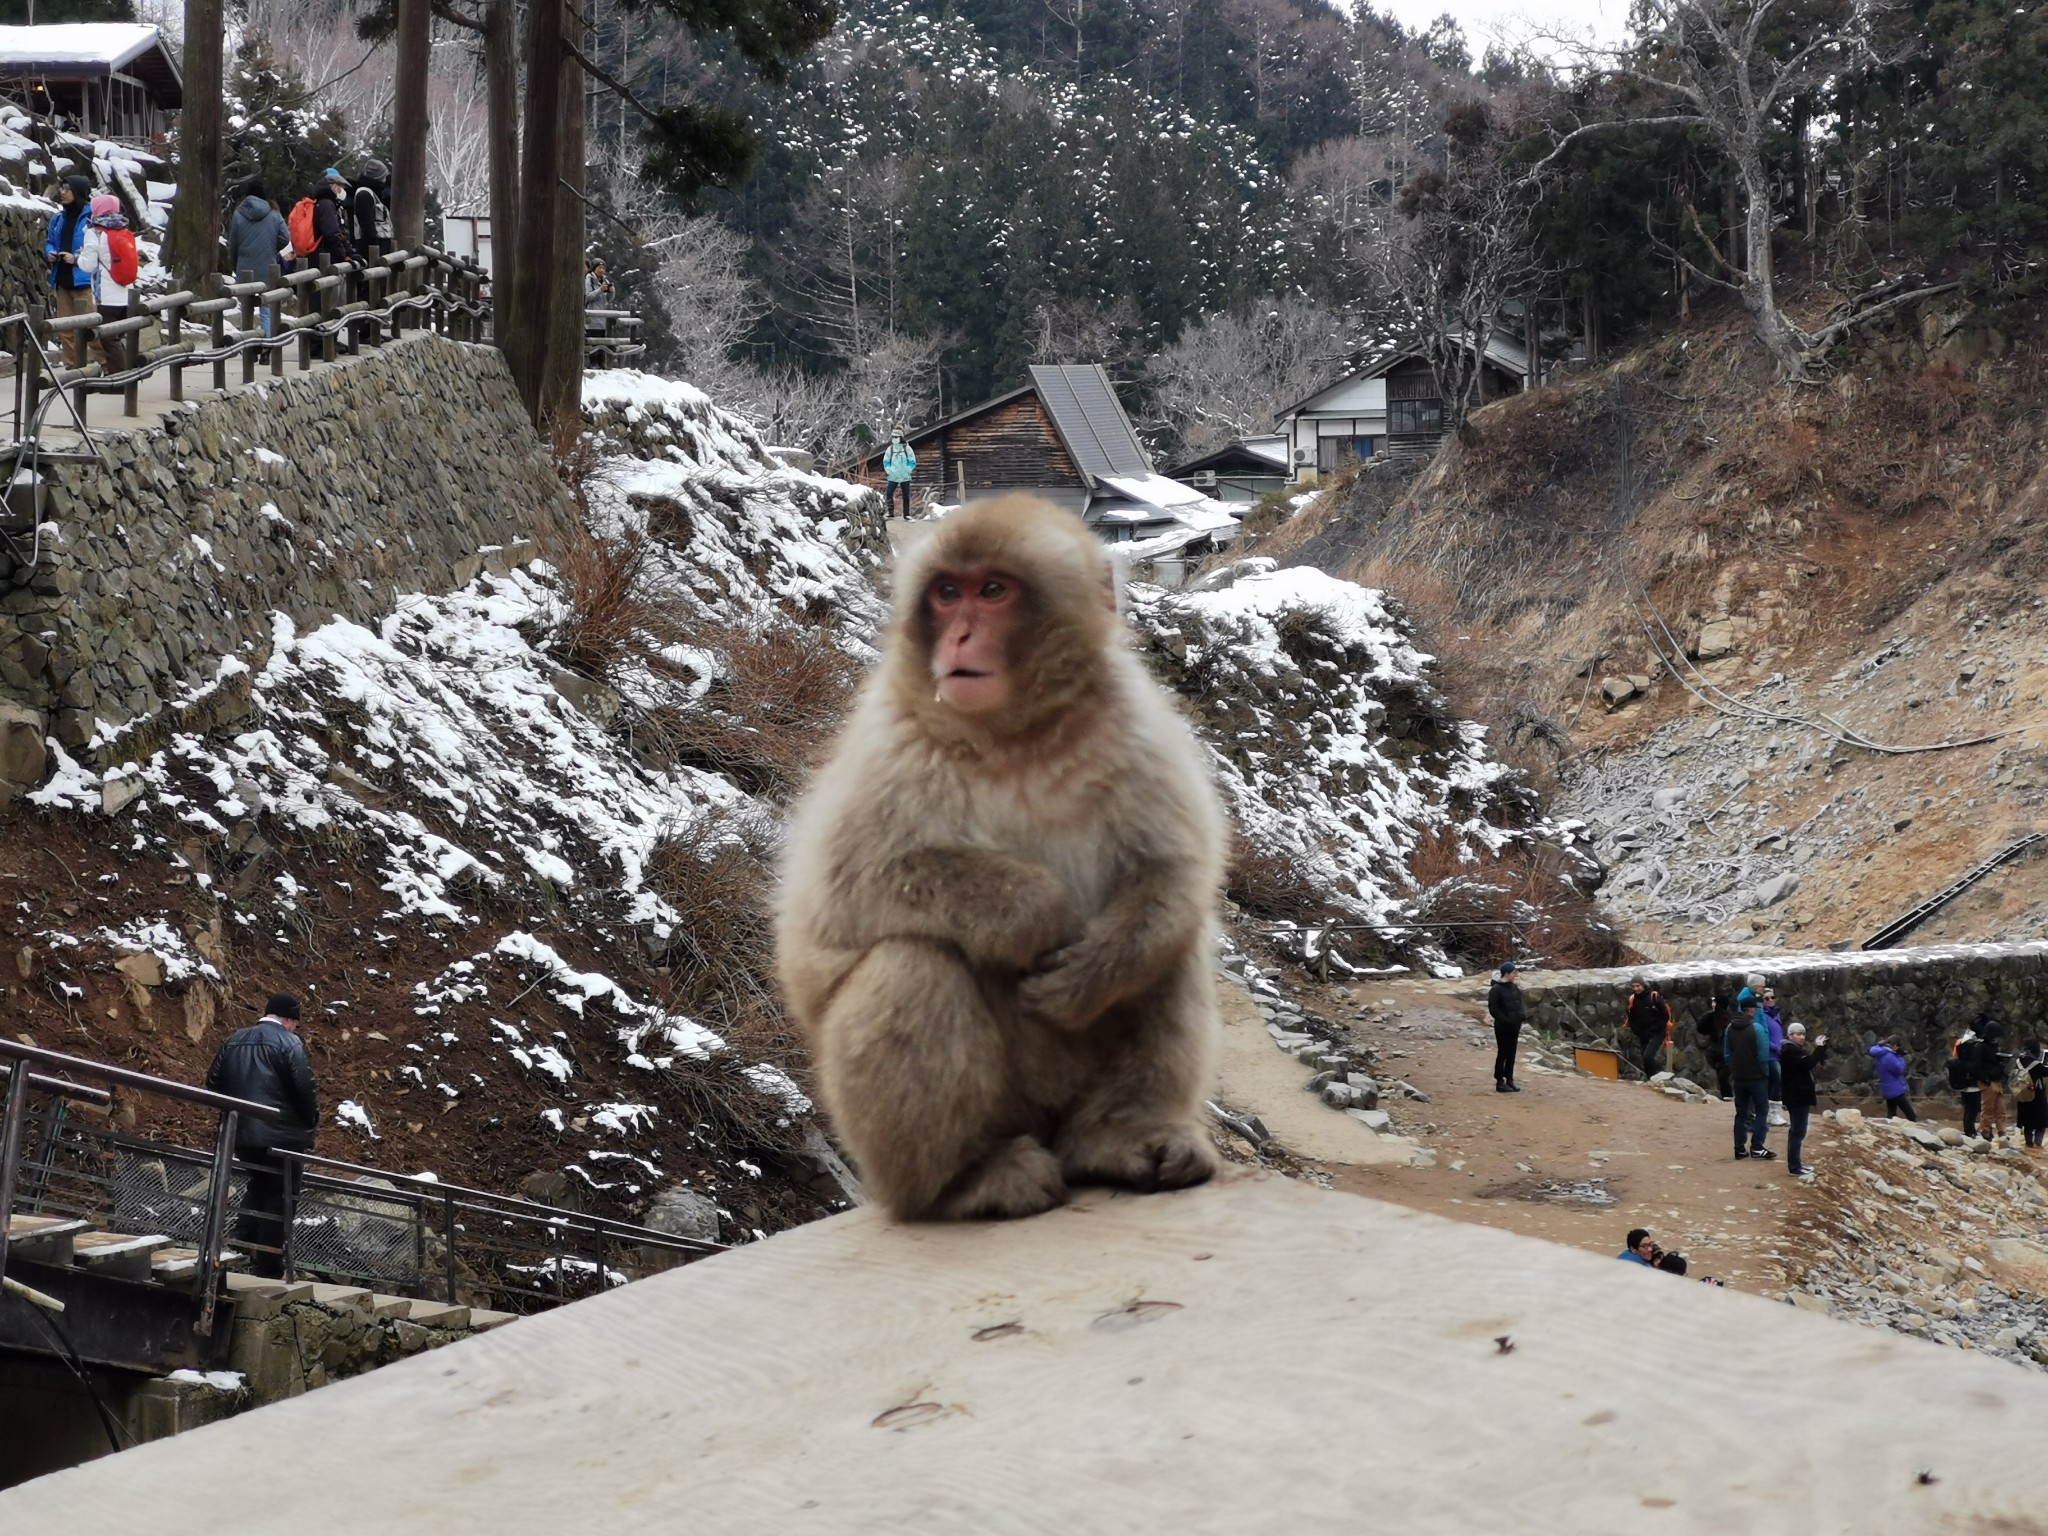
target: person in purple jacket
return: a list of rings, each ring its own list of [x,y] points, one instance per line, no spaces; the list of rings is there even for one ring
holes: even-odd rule
[[[1907,1064],[1898,1041],[1893,1040],[1870,1045],[1868,1053],[1875,1063],[1880,1095],[1884,1098],[1888,1118],[1901,1116],[1917,1121],[1918,1117],[1908,1097]]]
[[[1766,1027],[1770,1044],[1770,1057],[1768,1083],[1768,1099],[1771,1106],[1771,1124],[1785,1124],[1786,1120],[1782,1108],[1783,1095],[1782,1054],[1786,1033],[1774,988],[1767,985],[1762,989],[1758,1015]]]

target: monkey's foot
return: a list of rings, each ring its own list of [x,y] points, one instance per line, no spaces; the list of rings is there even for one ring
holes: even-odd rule
[[[1019,1136],[996,1150],[978,1166],[961,1177],[955,1188],[940,1200],[933,1214],[941,1219],[1012,1218],[1036,1214],[1063,1203],[1068,1193],[1058,1160],[1040,1143],[1030,1136]]]
[[[1108,1125],[1083,1134],[1065,1151],[1061,1164],[1069,1182],[1113,1183],[1148,1192],[1196,1185],[1211,1179],[1220,1164],[1213,1147],[1198,1125],[1176,1123],[1137,1125]]]

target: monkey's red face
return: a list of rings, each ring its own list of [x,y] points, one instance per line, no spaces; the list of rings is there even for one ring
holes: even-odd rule
[[[938,573],[927,590],[926,603],[932,622],[933,645],[931,663],[939,700],[963,713],[980,714],[1000,709],[1010,701],[1012,686],[1010,646],[1021,604],[1022,584],[1013,576],[1003,571],[979,569]]]

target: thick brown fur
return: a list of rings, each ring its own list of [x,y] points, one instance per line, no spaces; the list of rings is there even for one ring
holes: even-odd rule
[[[1008,495],[956,512],[902,562],[886,654],[795,819],[784,866],[777,952],[786,999],[812,1042],[823,1100],[869,1191],[890,1213],[906,1219],[1023,1216],[1061,1203],[1070,1183],[1111,1182],[1149,1190],[1202,1182],[1216,1165],[1202,1117],[1219,1037],[1212,944],[1225,841],[1222,813],[1202,755],[1186,724],[1123,641],[1105,549],[1075,517],[1034,498]],[[1025,603],[1009,651],[1017,691],[994,718],[965,715],[935,700],[926,591],[937,571],[1000,569],[1022,580]]]

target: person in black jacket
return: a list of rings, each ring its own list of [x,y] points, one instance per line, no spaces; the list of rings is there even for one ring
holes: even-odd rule
[[[1639,1044],[1641,1069],[1646,1079],[1663,1069],[1663,1055],[1668,1036],[1671,1017],[1670,1009],[1658,990],[1647,986],[1641,977],[1632,978],[1627,1004],[1627,1024]]]
[[[1719,1097],[1724,1101],[1732,1099],[1732,1082],[1724,1050],[1725,1036],[1734,1015],[1726,994],[1716,993],[1711,998],[1709,1012],[1698,1019],[1697,1026],[1701,1039],[1703,1053],[1716,1072]]]
[[[1520,988],[1514,978],[1517,969],[1513,960],[1504,963],[1490,984],[1487,1005],[1494,1027],[1497,1047],[1494,1073],[1497,1092],[1519,1092],[1514,1076],[1520,1031],[1526,1019],[1526,1008]]]
[[[2016,1118],[2026,1146],[2040,1148],[2048,1138],[2048,1056],[2039,1040],[2029,1042],[2021,1058],[2024,1077],[2018,1092],[2027,1096],[2016,1099]]]
[[[330,168],[312,194],[314,234],[316,238],[315,261],[322,255],[330,256],[336,263],[353,259],[355,248],[348,232],[343,199],[347,194],[347,185],[338,172]]]
[[[285,1221],[297,1183],[298,1163],[275,1155],[278,1150],[310,1151],[315,1143],[319,1114],[316,1088],[306,1049],[298,1035],[300,1006],[295,998],[281,993],[271,997],[260,1021],[229,1036],[214,1058],[205,1083],[210,1090],[280,1109],[284,1116],[275,1122],[250,1115],[237,1119],[235,1156],[248,1166],[248,1184],[234,1230],[234,1241],[249,1245],[253,1274],[282,1279]]]
[[[1787,1154],[1788,1172],[1795,1178],[1810,1179],[1812,1175],[1802,1163],[1801,1154],[1811,1112],[1818,1103],[1814,1072],[1826,1053],[1826,1035],[1817,1036],[1809,1046],[1805,1024],[1794,1022],[1788,1026],[1780,1058],[1783,1104],[1789,1119]]]

